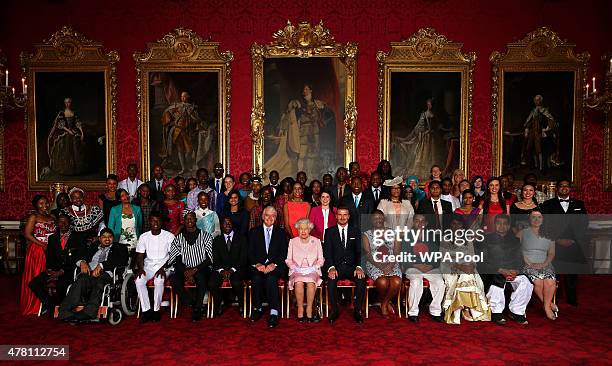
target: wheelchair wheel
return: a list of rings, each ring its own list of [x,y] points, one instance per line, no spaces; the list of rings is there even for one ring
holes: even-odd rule
[[[108,316],[108,320],[111,325],[116,325],[120,323],[122,319],[123,315],[121,309],[117,308],[111,308]]]
[[[130,316],[135,314],[137,310],[139,301],[134,279],[134,273],[129,273],[124,277],[123,282],[121,288],[121,307],[126,316],[127,315]]]

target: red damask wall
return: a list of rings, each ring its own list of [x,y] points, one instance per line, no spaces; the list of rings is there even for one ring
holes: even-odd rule
[[[235,174],[251,168],[251,144],[249,134],[251,102],[251,69],[250,48],[253,42],[266,43],[271,41],[273,32],[283,27],[287,20],[297,23],[304,20],[315,23],[322,19],[339,42],[358,42],[359,48],[357,67],[357,157],[364,170],[374,169],[377,162],[379,141],[377,131],[377,72],[376,51],[388,49],[390,42],[405,39],[422,27],[432,27],[452,40],[464,43],[464,51],[475,51],[477,56],[474,78],[474,116],[471,137],[470,174],[490,175],[491,159],[491,67],[487,57],[495,50],[504,50],[507,43],[523,38],[527,33],[541,26],[548,26],[561,37],[577,44],[577,52],[588,51],[591,55],[590,74],[602,75],[603,65],[599,60],[603,52],[612,50],[610,18],[612,11],[606,0],[527,0],[500,2],[465,0],[340,1],[302,0],[232,1],[228,0],[196,1],[183,0],[93,1],[62,0],[32,1],[8,0],[0,4],[0,46],[8,56],[10,69],[17,71],[20,52],[30,50],[33,43],[42,41],[67,24],[91,39],[103,42],[107,50],[118,50],[121,59],[118,65],[118,106],[117,147],[119,175],[124,176],[127,162],[138,159],[136,120],[136,97],[133,52],[145,49],[146,42],[157,40],[179,26],[192,29],[204,37],[221,43],[221,50],[231,50],[235,57],[232,67],[232,95],[230,149],[231,172]],[[26,137],[22,113],[9,113],[7,117],[4,148],[6,188],[0,195],[0,219],[18,219],[23,217],[35,192],[27,191]],[[586,117],[581,178],[583,187],[576,195],[586,200],[590,212],[612,213],[612,193],[602,192],[603,144],[603,116],[597,113],[588,113]],[[89,193],[88,199],[93,200],[95,193]],[[15,76],[13,84],[19,83]]]

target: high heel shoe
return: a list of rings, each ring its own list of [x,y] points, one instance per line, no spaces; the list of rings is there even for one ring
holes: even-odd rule
[[[559,309],[557,305],[555,304],[551,304],[551,309],[552,311],[555,315],[555,317],[558,317]]]
[[[545,312],[548,319],[553,320],[553,321],[557,319],[557,317],[555,313],[552,309],[548,308],[544,308]]]
[[[303,316],[301,317],[297,317],[297,321],[300,323],[304,323],[306,320],[307,319]]]

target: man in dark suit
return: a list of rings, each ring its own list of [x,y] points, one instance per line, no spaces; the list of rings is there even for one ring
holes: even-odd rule
[[[82,247],[81,253],[76,264],[80,269],[80,273],[65,298],[60,305],[59,314],[60,319],[72,322],[78,322],[96,319],[99,307],[101,305],[102,295],[105,285],[112,283],[112,278],[113,270],[118,267],[126,266],[128,261],[128,253],[127,246],[116,243],[113,243],[114,237],[113,231],[108,228],[104,228],[100,233],[99,242],[95,242],[87,246]],[[74,312],[73,308],[79,304],[82,298],[87,298],[84,309],[79,312]]]
[[[584,202],[570,197],[571,183],[568,179],[562,179],[557,182],[557,197],[546,201],[541,206],[542,212],[545,216],[545,223],[549,227],[550,233],[556,244],[555,249],[555,257],[553,264],[558,274],[565,273],[561,278],[565,292],[567,304],[578,306],[576,291],[577,279],[577,273],[586,273],[588,269],[587,262],[582,248],[588,243],[587,238],[588,217]]]
[[[268,186],[272,191],[272,198],[273,200],[282,193],[282,187],[279,186],[279,181],[280,177],[278,172],[279,171],[273,170],[269,173],[269,184],[261,188],[264,189]]]
[[[43,307],[43,312],[47,312],[53,316],[55,305],[60,304],[66,293],[67,288],[73,281],[74,270],[80,248],[83,242],[82,237],[77,233],[71,232],[70,227],[70,217],[64,214],[60,214],[57,220],[59,231],[53,234],[49,237],[46,253],[46,271],[41,273],[30,282],[29,287],[40,300]]]
[[[225,188],[223,184],[224,172],[224,168],[222,163],[218,162],[214,164],[213,170],[214,178],[210,179],[208,183],[208,186],[212,188],[214,190],[219,194],[223,193],[225,190]]]
[[[221,315],[222,311],[221,304],[220,287],[225,280],[229,280],[232,287],[233,294],[232,299],[237,296],[240,310],[244,307],[242,294],[243,286],[243,281],[246,277],[245,272],[247,268],[248,257],[247,252],[248,248],[246,238],[239,233],[234,231],[232,222],[230,217],[224,217],[221,224],[222,231],[222,235],[217,236],[213,241],[213,270],[210,278],[209,285],[210,290],[213,296],[214,302],[215,315]]]
[[[286,234],[284,230],[278,226],[274,225],[277,215],[277,213],[273,206],[267,206],[262,213],[264,224],[256,227],[249,231],[249,254],[248,252],[249,264],[252,266],[251,273],[253,296],[253,309],[251,317],[252,322],[258,321],[262,315],[262,297],[264,290],[270,309],[270,316],[268,320],[268,327],[273,328],[277,326],[279,321],[278,312],[279,307],[278,280],[284,276],[286,268],[285,261],[287,257],[288,245]]]
[[[452,204],[449,202],[441,199],[442,188],[440,181],[430,181],[428,187],[430,194],[430,198],[424,198],[418,205],[417,213],[427,216],[428,226],[431,229],[445,229],[450,221],[452,213]]]
[[[372,201],[374,209],[376,209],[382,198],[388,198],[388,191],[387,187],[382,186],[383,183],[381,174],[375,170],[370,176],[370,184],[367,188],[363,193],[365,197]]]
[[[331,190],[332,196],[332,202],[335,206],[343,197],[350,194],[350,188],[346,181],[348,177],[348,170],[344,167],[340,167],[337,169],[336,176],[337,184],[334,185]]]
[[[153,169],[153,176],[151,180],[147,181],[147,185],[149,186],[151,194],[151,199],[160,202],[164,200],[164,194],[162,188],[165,180],[164,175],[164,171],[162,165],[156,164]]]
[[[330,304],[332,311],[329,318],[330,323],[333,324],[339,316],[337,287],[338,280],[350,280],[354,282],[356,286],[356,297],[354,303],[354,318],[357,323],[363,323],[363,318],[361,312],[365,291],[365,275],[363,270],[360,265],[361,259],[361,234],[359,230],[349,224],[350,212],[348,208],[342,206],[337,209],[336,217],[338,225],[328,228],[325,232],[323,249],[324,253],[325,262],[323,270],[327,275],[328,300]]]
[[[344,206],[348,208],[350,213],[349,225],[357,229],[361,232],[367,231],[366,225],[369,225],[369,220],[367,220],[363,223],[364,227],[361,226],[361,215],[370,215],[376,207],[370,198],[362,193],[362,178],[358,176],[351,177],[351,193],[343,197],[340,201],[339,206]]]

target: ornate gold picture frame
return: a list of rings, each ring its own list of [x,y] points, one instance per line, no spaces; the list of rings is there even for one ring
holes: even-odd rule
[[[391,42],[391,50],[387,52],[379,51],[377,55],[378,65],[378,109],[380,144],[380,157],[391,162],[395,175],[415,175],[423,182],[429,179],[429,172],[432,165],[439,165],[446,174],[452,174],[453,169],[462,168],[468,175],[469,138],[472,122],[473,73],[476,57],[474,52],[463,53],[463,44],[451,41],[431,28],[422,28],[403,42]]]
[[[528,34],[521,40],[508,44],[506,53],[493,52],[490,57],[492,64],[492,107],[493,145],[492,174],[497,176],[503,173],[512,173],[516,180],[521,180],[525,174],[533,173],[537,175],[540,183],[546,183],[563,178],[571,178],[578,190],[580,185],[580,167],[582,155],[582,139],[584,123],[586,72],[590,55],[586,53],[575,54],[575,45],[560,39],[556,33],[546,27],[542,27]]]
[[[357,117],[355,94],[355,62],[358,46],[354,43],[338,43],[322,22],[315,25],[305,22],[294,25],[288,21],[286,26],[273,34],[273,41],[267,45],[253,44],[251,50],[253,69],[253,104],[251,118],[251,134],[253,145],[253,170],[256,175],[272,170],[278,170],[281,176],[294,175],[297,170],[304,170],[310,176],[321,176],[323,172],[334,170],[340,165],[346,165],[355,158],[355,129]]]
[[[141,166],[142,177],[149,179],[153,165],[161,164],[167,175],[171,177],[178,175],[195,176],[196,170],[203,167],[211,171],[216,162],[222,162],[227,172],[229,168],[229,136],[231,93],[231,80],[230,75],[233,56],[231,51],[219,51],[219,43],[208,41],[189,29],[177,28],[157,41],[148,43],[146,52],[135,52],[133,56],[136,63],[138,126],[140,136]]]
[[[68,27],[63,27],[47,40],[35,45],[33,53],[22,53],[21,62],[28,85],[28,99],[26,113],[26,122],[28,145],[28,186],[30,190],[47,190],[51,184],[59,182],[71,185],[82,185],[93,190],[104,190],[106,175],[116,170],[115,141],[116,113],[116,67],[119,57],[116,51],[107,52],[101,43],[89,39]]]

